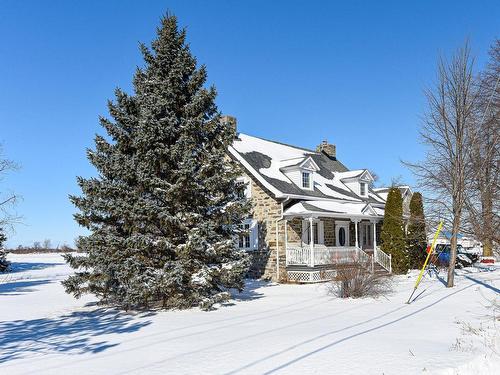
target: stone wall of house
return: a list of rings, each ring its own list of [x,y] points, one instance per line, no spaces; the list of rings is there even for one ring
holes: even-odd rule
[[[278,277],[277,272],[276,231],[277,220],[281,218],[281,204],[275,199],[254,180],[250,178],[251,190],[252,212],[252,218],[258,221],[258,250],[248,252],[252,259],[252,264],[249,271],[249,277],[277,280],[283,280],[286,274],[285,269],[284,224],[283,220],[278,222],[278,242],[279,254],[280,274]]]
[[[288,242],[291,243],[300,243],[302,239],[302,219],[298,218],[293,218],[292,220],[288,220],[288,226],[287,230]]]
[[[335,246],[336,244],[335,231],[335,219],[331,218],[320,218],[324,223],[324,242],[325,246]]]

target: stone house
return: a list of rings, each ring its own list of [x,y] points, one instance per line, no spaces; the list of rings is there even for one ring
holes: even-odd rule
[[[283,282],[318,282],[335,278],[337,265],[356,260],[371,264],[372,270],[391,272],[391,257],[381,251],[377,244],[379,238],[384,211],[386,194],[380,194],[372,188],[373,178],[367,169],[350,170],[336,158],[336,146],[324,141],[314,151],[240,133],[229,148],[229,156],[238,162],[244,172],[239,181],[246,185],[245,196],[252,201],[252,214],[244,223],[245,234],[240,237],[237,245],[247,250],[252,258],[251,276]],[[236,124],[236,119],[226,116],[224,120]]]

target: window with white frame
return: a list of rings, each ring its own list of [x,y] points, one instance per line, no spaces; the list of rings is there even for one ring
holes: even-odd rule
[[[360,185],[360,195],[365,197],[366,195],[367,197],[367,183],[365,182],[361,182]]]
[[[236,179],[236,183],[241,186],[243,187],[237,191],[240,198],[251,198],[251,187],[250,180],[246,177],[240,177]]]
[[[239,247],[242,248],[250,248],[250,224],[242,224],[241,227],[242,233],[240,234],[239,241]]]
[[[313,231],[312,229],[314,240],[314,244],[318,244],[319,242],[319,236],[318,227],[318,223],[313,223]],[[308,244],[312,243],[311,242],[311,232],[309,229],[306,234],[306,239],[305,243]]]
[[[302,187],[306,189],[310,189],[311,187],[311,173],[309,172],[302,172]]]
[[[258,248],[258,225],[256,220],[249,219],[244,221],[240,226],[240,231],[238,239],[238,247],[241,249],[250,250],[254,250]]]
[[[312,225],[313,239],[313,244],[324,244],[324,227],[322,221],[314,221]],[[309,245],[311,242],[311,228],[309,220],[304,220],[302,228],[303,228],[302,239],[303,243]]]

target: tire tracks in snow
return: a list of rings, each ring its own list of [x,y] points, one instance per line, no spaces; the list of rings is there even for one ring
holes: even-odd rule
[[[266,319],[285,314],[304,311],[304,309],[308,309],[316,307],[324,303],[324,301],[318,301],[318,297],[313,297],[290,304],[269,309],[260,312],[250,313],[228,318],[212,321],[176,328],[172,330],[158,332],[138,337],[134,337],[124,341],[127,343],[141,341],[146,341],[151,338],[160,336],[160,339],[152,342],[147,342],[144,344],[125,349],[103,354],[96,357],[82,359],[71,362],[62,366],[42,368],[38,368],[36,371],[26,372],[26,374],[38,374],[43,371],[47,371],[57,369],[64,367],[71,366],[76,363],[80,363],[114,356],[128,352],[137,350],[175,340],[207,333],[244,324]],[[213,326],[213,323],[240,320],[248,317],[249,315],[256,318],[218,326],[209,329],[171,337],[163,337],[169,335],[173,332],[185,330],[208,325]],[[21,359],[10,365],[2,366],[5,367],[15,367],[23,364]],[[279,310],[279,312],[259,317],[254,316]],[[316,301],[315,303],[303,305],[303,304],[312,301]],[[292,309],[288,308],[299,305],[299,307]],[[58,352],[53,355],[57,356]]]
[[[411,317],[435,305],[440,302],[475,285],[472,284],[448,294],[425,306],[415,310],[398,318],[382,324],[364,330],[339,339],[331,343],[327,344],[276,367],[263,373],[263,375],[271,374],[290,366],[302,360],[341,343],[365,334],[375,331]],[[343,329],[331,331],[304,341],[298,343],[260,359],[247,364],[232,371],[224,373],[224,375],[232,375],[249,368],[264,361],[271,359],[307,344],[314,342],[321,339],[357,326],[370,322],[379,318],[383,318],[393,313],[405,308],[409,308],[413,305],[404,305],[394,309],[387,313],[381,314],[375,318],[367,320],[361,323],[351,325]]]

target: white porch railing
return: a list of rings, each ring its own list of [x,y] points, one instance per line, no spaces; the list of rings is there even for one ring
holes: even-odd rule
[[[392,273],[392,256],[391,254],[387,254],[380,249],[379,247],[375,247],[374,251],[374,255],[375,261],[379,264],[390,273]]]
[[[358,247],[328,247],[321,245],[315,245],[313,249],[314,265],[328,265],[350,263],[357,261],[369,264],[371,261],[371,257]],[[286,250],[286,265],[300,265],[311,266],[311,250],[309,245],[299,246],[301,245],[292,245],[288,244]]]
[[[286,265],[310,265],[310,246],[305,247],[297,246],[287,246],[286,253]]]

